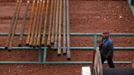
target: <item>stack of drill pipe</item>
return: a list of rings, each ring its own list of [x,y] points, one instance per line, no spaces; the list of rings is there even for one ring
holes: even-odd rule
[[[28,31],[28,35],[26,41],[26,45],[29,46],[31,34],[33,24],[33,20],[35,11],[35,0],[33,0],[32,5],[32,9],[30,15],[31,13],[29,22],[29,26],[28,29],[29,27]]]
[[[12,44],[14,36],[16,29],[18,21],[18,19],[20,11],[22,4],[22,0],[17,0],[15,11],[11,22],[11,27],[8,37],[6,45],[5,49],[6,47],[6,49],[12,47]]]
[[[20,42],[20,46],[22,45],[23,41],[24,32],[26,24],[26,22],[28,15],[28,10],[30,6],[30,1],[32,6],[31,5],[30,17],[28,23],[28,34],[26,40],[26,45],[32,47],[37,47],[41,48],[41,46],[46,46],[50,47],[53,46],[55,47],[53,48],[57,50],[58,57],[59,56],[63,53],[63,55],[67,55],[67,59],[70,60],[71,56],[70,51],[70,43],[69,26],[69,9],[68,0],[32,0],[28,0],[27,3],[26,9],[24,15],[23,21],[20,38],[19,37]],[[7,48],[8,46],[10,47],[12,46],[12,42],[15,32],[17,24],[17,21],[19,14],[22,2],[22,0],[18,0],[16,4],[16,9],[12,20],[10,34],[9,33],[9,38],[7,42]],[[62,36],[63,33],[63,38]],[[63,47],[62,46],[63,43]],[[61,49],[63,48],[63,50]]]
[[[54,6],[53,8],[54,2],[54,0],[49,0],[51,1],[50,8],[49,19],[48,28],[48,32],[47,43],[47,47],[51,47],[51,38],[52,26],[53,14],[53,10]]]
[[[20,42],[19,47],[21,47],[23,43],[23,39],[24,33],[25,28],[28,16],[28,8],[29,10],[31,0],[28,0],[27,3],[25,13],[24,11],[23,23],[21,27],[21,31],[19,32],[21,32],[19,40]]]
[[[37,17],[35,29],[35,34],[33,38],[33,47],[37,47],[37,39],[39,32],[39,30],[41,26],[39,23],[40,23],[40,21],[41,15],[40,17],[41,12],[42,2],[42,0],[40,0],[39,5]]]
[[[40,4],[39,0],[37,0],[35,12],[34,17],[32,28],[31,36],[30,37],[29,46],[32,47],[33,46],[36,39],[34,39],[34,35],[35,37],[37,33],[38,23],[37,25],[38,21],[38,17],[39,9],[39,4]]]
[[[44,44],[45,42],[46,37],[46,32],[48,32],[47,40],[46,41],[48,47],[49,45],[49,47],[53,45],[54,43],[54,49],[57,49],[57,52],[58,56],[61,55],[62,51],[61,46],[62,48],[62,30],[63,32],[63,55],[66,55],[67,53],[67,58],[69,61],[71,57],[70,50],[70,41],[69,26],[69,13],[68,9],[69,11],[68,6],[69,6],[68,4],[68,0],[49,0],[51,1],[47,1],[46,11],[44,25],[44,27],[43,38],[41,38],[45,40],[42,40]],[[48,28],[48,29],[46,28],[47,26]],[[49,4],[50,2],[50,6]]]
[[[49,48],[50,47],[54,44],[55,40],[54,38],[55,36],[56,15],[56,11],[57,7],[58,9],[60,8],[55,6],[57,6],[56,2],[57,4],[57,0],[44,0],[45,1],[43,6],[42,1],[42,0],[38,1],[40,0],[35,0],[37,1],[34,0],[32,4],[32,8],[30,18],[29,25],[28,34],[26,42],[26,45],[32,47],[32,46],[35,47],[37,46],[38,47],[40,46],[40,42],[41,42],[41,46],[46,46],[46,44]],[[61,22],[60,26],[62,26],[62,13],[61,16]],[[61,28],[60,30],[60,35],[61,33]],[[47,37],[46,35],[47,33]],[[61,42],[60,43],[61,45]]]
[[[47,0],[46,3],[45,14],[43,26],[44,31],[43,29],[42,40],[41,44],[42,42],[42,46],[46,46],[46,38],[47,28],[48,20],[49,8],[50,0]]]
[[[44,9],[45,3],[47,1],[44,0],[42,4],[41,9],[40,19],[39,26],[40,26],[38,30],[37,43],[37,47],[40,47],[41,46],[42,36],[41,38],[42,32],[42,26],[43,28],[42,24],[43,26],[43,21],[44,13],[45,7]]]
[[[63,55],[66,55],[67,53],[67,59],[70,60],[71,60],[71,56],[70,47],[70,31],[69,27],[70,29],[69,22],[69,0],[63,0]],[[60,49],[58,45],[58,49],[60,50],[59,52],[61,53],[61,48]],[[61,33],[59,31],[59,33],[61,37]],[[62,44],[60,42],[57,43]],[[59,20],[59,22],[60,22],[60,21]],[[59,23],[59,25],[60,25],[60,24]],[[60,38],[59,39],[60,41]],[[59,54],[59,53],[58,52],[58,54]]]

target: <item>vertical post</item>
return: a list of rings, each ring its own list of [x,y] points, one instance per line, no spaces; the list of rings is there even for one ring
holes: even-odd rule
[[[46,63],[47,55],[47,48],[44,48],[43,60],[43,63]]]
[[[94,49],[98,48],[97,47],[97,34],[95,32],[94,37]]]
[[[40,62],[41,64],[42,58],[42,49],[41,46],[38,50],[38,62]]]

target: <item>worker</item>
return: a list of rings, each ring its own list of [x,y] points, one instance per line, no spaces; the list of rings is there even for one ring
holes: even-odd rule
[[[113,43],[111,39],[110,38],[110,33],[108,32],[103,32],[102,40],[100,45],[99,45],[101,57],[102,63],[103,64],[106,59],[110,68],[114,68],[115,67],[113,63],[113,62],[112,58],[113,60]]]

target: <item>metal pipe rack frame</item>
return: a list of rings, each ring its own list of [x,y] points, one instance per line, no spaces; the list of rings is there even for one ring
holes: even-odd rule
[[[92,61],[48,61],[46,60],[47,54],[47,49],[49,48],[45,47],[42,47],[41,50],[43,50],[43,55],[40,53],[41,51],[38,52],[38,61],[0,61],[0,64],[92,64]],[[92,51],[96,49],[97,45],[97,37],[103,35],[100,33],[70,33],[70,36],[83,36],[92,37],[93,35],[94,39],[94,46],[92,47],[70,47],[70,50],[87,50]],[[134,33],[111,33],[111,36],[116,37],[134,37]],[[22,47],[21,47],[12,47],[8,49],[9,50],[39,50],[39,48]],[[134,46],[132,47],[114,47],[115,51],[119,51],[123,50],[124,51],[128,51],[128,50],[132,51],[134,50]],[[114,61],[115,64],[130,64],[133,62],[129,61]],[[6,33],[0,33],[0,37],[5,37],[9,35]],[[4,48],[6,47],[0,47],[0,50],[7,50],[7,49]],[[15,36],[20,36],[20,33],[16,33]],[[41,57],[43,57],[43,59],[41,62]],[[24,36],[27,36],[27,34],[24,34]]]

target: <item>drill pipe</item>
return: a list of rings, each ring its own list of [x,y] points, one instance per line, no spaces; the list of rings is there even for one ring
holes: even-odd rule
[[[36,10],[35,11],[33,23],[31,35],[29,45],[31,48],[33,46],[34,38],[35,33],[36,25],[38,14],[39,5],[39,1],[37,1],[36,6]]]
[[[53,46],[54,42],[54,38],[55,34],[54,35],[55,27],[55,23],[56,19],[55,21],[56,13],[56,0],[54,0],[54,2],[53,7],[54,5],[53,12],[53,17],[52,24],[52,28],[51,39],[51,43]]]
[[[42,39],[42,46],[45,46],[46,42],[45,43],[46,39],[46,31],[48,22],[48,18],[49,8],[50,0],[47,0],[46,5],[45,17],[44,22],[44,27]]]
[[[56,50],[58,47],[58,29],[59,25],[58,27],[59,23],[59,0],[56,0],[56,18],[55,31],[54,44],[54,49]]]
[[[12,46],[12,44],[15,33],[17,27],[19,14],[21,9],[22,4],[22,0],[20,0],[17,13],[16,14],[16,18],[13,25],[13,29],[10,40],[9,45],[10,49]]]
[[[54,2],[55,1],[51,0],[51,4],[50,9],[49,18],[48,31],[47,46],[47,47],[51,47],[51,42],[50,44],[51,38],[52,25],[53,13],[53,6]]]
[[[67,29],[66,31],[67,26],[66,28],[66,21],[67,23],[66,19],[67,21],[66,14],[66,0],[63,0],[63,55],[66,55],[66,50],[67,42],[66,44],[67,40],[67,31],[66,33]]]
[[[41,12],[42,0],[40,0],[39,5],[37,16],[36,25],[35,30],[35,34],[33,38],[34,38],[33,41],[34,39],[33,46],[34,47],[38,46],[37,45],[37,38],[40,25],[39,26],[40,20],[41,15],[40,17]]]
[[[63,14],[62,9],[63,4],[62,0],[60,0],[60,7],[58,8],[60,8],[59,12],[60,10],[59,15],[59,29],[58,34],[59,32],[58,39],[58,56],[62,55],[61,54],[61,39],[62,35],[61,37],[62,33],[62,12]]]
[[[71,60],[71,56],[70,45],[70,27],[69,14],[69,0],[66,0],[66,2],[67,6],[66,4],[67,12],[67,59],[70,60]]]
[[[23,43],[23,39],[25,28],[27,20],[28,14],[28,9],[30,5],[31,0],[27,0],[26,11],[25,9],[23,20],[23,24],[21,25],[21,29],[22,28],[20,32],[21,32],[19,40],[20,40],[19,48],[20,47],[21,47]]]
[[[33,0],[31,13],[29,22],[29,26],[28,29],[29,27],[28,31],[28,35],[26,41],[26,46],[28,46],[30,41],[31,33],[32,29],[33,21],[35,10],[35,0]]]
[[[44,0],[41,8],[42,8],[41,10],[40,19],[39,27],[40,25],[37,38],[37,46],[38,48],[41,44],[39,43],[43,40],[39,39],[43,37],[41,37],[42,31],[42,27],[44,14],[45,7],[44,9],[45,3],[47,1]]]
[[[16,18],[16,15],[18,14],[16,14],[18,10],[19,2],[21,1],[17,0],[16,4],[15,11],[12,18],[11,22],[10,26],[11,24],[10,29],[8,36],[8,37],[5,48],[8,48],[10,40],[12,34],[14,22]]]

